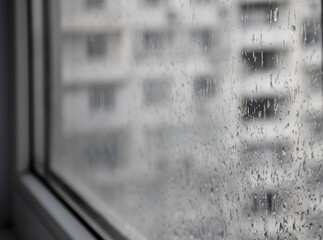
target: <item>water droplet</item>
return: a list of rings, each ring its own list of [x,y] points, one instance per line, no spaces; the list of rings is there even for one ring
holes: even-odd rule
[[[277,22],[278,21],[279,13],[279,9],[277,8],[276,7],[273,14],[273,18],[274,22]]]
[[[285,148],[282,148],[282,153],[284,157],[286,154],[286,152]]]
[[[259,111],[258,113],[258,117],[261,118],[262,114],[262,111]]]
[[[287,203],[285,201],[282,205],[284,211],[286,211],[287,205]]]

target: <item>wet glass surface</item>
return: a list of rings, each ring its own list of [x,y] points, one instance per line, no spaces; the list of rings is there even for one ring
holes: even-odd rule
[[[55,133],[51,148],[51,169],[108,221],[130,239],[204,239],[322,239],[323,190],[322,185],[323,128],[322,69],[322,49],[321,2],[317,0],[281,1],[195,0],[62,0],[60,26],[61,79],[54,83],[58,86],[53,91],[52,109],[56,109],[51,128]]]

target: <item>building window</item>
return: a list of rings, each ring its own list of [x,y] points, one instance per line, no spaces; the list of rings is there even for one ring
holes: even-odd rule
[[[214,96],[215,94],[216,89],[215,82],[214,78],[211,76],[199,76],[195,78],[194,85],[194,92],[196,97],[201,98],[209,98]]]
[[[103,8],[105,4],[105,1],[107,0],[86,0],[86,5],[87,9],[92,10],[99,10]]]
[[[247,99],[243,100],[243,109],[242,111],[243,119],[247,121],[249,120],[264,119],[262,120],[269,119],[279,116],[283,107],[283,101],[279,99],[275,98],[254,98],[252,99]]]
[[[120,138],[119,134],[106,134],[105,137],[101,137],[97,139],[91,138],[85,147],[85,151],[84,155],[89,163],[92,167],[97,168],[105,167],[112,170],[120,166],[121,162],[122,162],[121,157],[120,150],[123,150],[120,146]]]
[[[144,0],[146,6],[152,7],[156,7],[164,3],[166,3],[169,1],[167,0]]]
[[[278,211],[281,204],[281,200],[280,196],[276,193],[269,191],[268,192],[262,193],[257,193],[252,195],[252,207],[251,207],[253,212],[258,212],[267,211],[268,213],[272,213]]]
[[[106,34],[94,34],[87,37],[87,54],[88,58],[94,59],[95,58],[104,58],[107,54],[107,38]]]
[[[263,145],[249,145],[248,143],[247,148],[243,150],[243,161],[244,165],[249,167],[266,166],[281,166],[285,161],[288,154],[287,149],[288,148],[281,144]]]
[[[172,41],[172,37],[171,33],[167,31],[148,30],[143,33],[143,45],[145,49],[146,50],[151,51],[155,51],[164,50],[169,46],[171,45]]]
[[[210,50],[214,48],[216,44],[215,32],[208,29],[200,29],[198,30],[193,30],[192,33],[192,42],[197,48],[201,50],[206,51]]]
[[[303,23],[302,32],[302,37],[303,43],[306,47],[310,46],[317,45],[321,42],[322,29],[321,28],[321,20],[307,20]]]
[[[144,100],[147,105],[154,105],[163,103],[168,101],[170,97],[171,87],[171,85],[169,81],[165,80],[148,80],[144,82],[143,86],[144,96]]]
[[[277,67],[281,64],[282,58],[282,52],[280,52],[273,50],[265,50],[261,51],[257,50],[259,51],[244,51],[242,55],[243,56],[243,60],[246,65],[246,69],[250,72],[264,71],[276,68]]]
[[[323,118],[321,117],[314,117],[314,115],[311,119],[312,130],[311,133],[312,133],[311,135],[316,138],[323,138]]]
[[[277,3],[273,2],[266,2],[260,3],[262,2],[259,2],[255,3],[243,3],[241,6],[241,18],[243,22],[244,23],[248,25],[256,25],[261,24],[274,23],[278,21],[279,19],[279,7]]]
[[[320,91],[322,91],[323,85],[322,70],[319,68],[315,68],[306,72],[307,77],[309,81],[309,86],[311,91],[315,92]]]
[[[112,110],[115,104],[115,87],[113,86],[97,86],[91,88],[89,94],[89,105],[90,109],[95,111],[102,110]]]

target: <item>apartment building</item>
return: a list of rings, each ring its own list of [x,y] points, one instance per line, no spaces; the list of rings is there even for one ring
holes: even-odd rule
[[[64,147],[62,161],[57,163],[73,168],[77,164],[79,168],[87,169],[82,176],[83,181],[91,184],[111,208],[136,226],[140,221],[142,231],[154,239],[166,239],[172,230],[165,223],[179,227],[182,221],[191,221],[196,231],[203,227],[190,205],[189,199],[195,198],[194,205],[206,212],[208,198],[203,199],[197,187],[213,174],[209,169],[210,165],[216,166],[209,149],[218,147],[219,127],[225,119],[215,109],[219,108],[223,98],[221,72],[226,66],[225,62],[229,51],[225,34],[225,27],[220,24],[225,16],[225,8],[216,1],[161,1],[140,0],[136,1],[64,1],[62,8],[62,100],[62,131],[67,143],[61,143]],[[125,192],[130,191],[134,200],[130,203]],[[188,184],[189,175],[197,177],[197,182],[192,181]],[[139,211],[143,212],[141,221],[132,218],[139,215]],[[193,195],[189,198],[179,197],[189,192]],[[181,208],[177,208],[179,199],[183,200]],[[145,210],[138,208],[139,203],[145,206]],[[181,171],[182,179],[176,178]],[[210,145],[202,150],[201,145]],[[225,154],[214,150],[214,154]],[[89,173],[88,168],[94,169]]]
[[[62,63],[61,128],[65,141],[61,143],[61,157],[54,164],[63,164],[68,170],[78,166],[78,177],[114,210],[104,211],[109,217],[119,215],[150,239],[168,239],[174,237],[185,239],[194,236],[200,239],[248,239],[307,238],[320,229],[314,223],[312,228],[306,224],[321,217],[320,205],[321,193],[317,179],[321,174],[320,160],[322,92],[321,13],[319,1],[278,1],[162,0],[124,0],[120,1],[98,0],[62,0]],[[62,175],[68,178],[70,170]],[[80,187],[79,191],[87,191]]]
[[[241,224],[238,229],[246,234],[245,239],[307,239],[318,234],[318,227],[311,227],[320,223],[317,219],[315,224],[310,219],[313,212],[320,212],[313,210],[313,205],[318,206],[307,189],[308,185],[305,180],[308,173],[307,166],[312,164],[316,157],[308,155],[311,143],[320,144],[311,137],[314,133],[319,134],[317,130],[308,130],[306,120],[310,116],[321,115],[322,101],[322,81],[321,25],[321,7],[319,1],[239,1],[236,5],[238,27],[234,39],[242,39],[236,44],[231,44],[234,48],[232,58],[237,59],[238,65],[235,73],[237,77],[236,91],[239,95],[238,108],[242,112],[237,126],[240,130],[241,150],[240,160],[242,164],[240,174],[240,199],[244,199],[245,204],[241,204]],[[309,90],[312,80],[317,84],[317,91]],[[315,148],[315,154],[321,155],[321,150]],[[314,125],[320,125],[320,120],[316,118]],[[304,202],[309,202],[312,206],[307,206]]]

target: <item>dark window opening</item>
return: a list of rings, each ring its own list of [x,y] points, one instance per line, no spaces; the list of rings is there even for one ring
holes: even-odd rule
[[[151,51],[163,50],[168,46],[170,46],[172,42],[172,37],[170,32],[166,31],[160,31],[150,30],[143,33],[143,45],[146,50]]]
[[[274,69],[280,65],[281,64],[282,52],[279,52],[271,50],[265,50],[261,51],[244,51],[242,55],[244,61],[246,65],[249,72],[264,71],[272,69]]]
[[[250,25],[255,24],[271,24],[277,22],[279,19],[278,4],[274,2],[269,3],[267,2],[259,2],[257,3],[243,3],[241,6],[241,11],[242,19],[243,23]]]
[[[199,30],[194,30],[192,33],[192,40],[193,44],[198,46],[201,50],[205,50],[206,51],[210,50],[215,47],[216,43],[215,33],[212,31],[208,29],[201,29]]]
[[[310,46],[317,45],[321,42],[321,36],[322,32],[321,27],[321,20],[308,20],[304,22],[302,30],[302,37],[303,43],[306,47]]]
[[[209,98],[214,96],[215,94],[216,87],[214,78],[209,76],[200,76],[195,79],[194,84],[195,96],[199,98]]]
[[[258,194],[253,194],[252,197],[252,206],[251,208],[253,212],[258,212],[267,211],[268,213],[272,213],[278,210],[281,203],[281,200],[278,194],[270,191],[269,192]]]
[[[279,113],[280,107],[280,101],[276,98],[262,98],[258,99],[247,99],[243,101],[243,106],[242,115],[244,120],[264,119],[276,117]]]
[[[91,110],[110,110],[114,107],[115,103],[115,87],[113,86],[97,86],[91,88],[89,94],[89,105]]]
[[[317,120],[313,122],[313,127],[315,135],[320,136],[321,136],[321,135],[323,132],[323,126],[322,119],[318,120]]]
[[[308,124],[310,136],[313,138],[311,139],[316,141],[319,140],[323,138],[323,117],[320,115],[322,114],[313,114],[308,120]]]
[[[88,36],[87,41],[87,56],[90,58],[102,58],[106,56],[107,54],[107,36],[104,34],[94,34],[96,35],[92,35]]]
[[[323,83],[322,70],[320,69],[313,69],[309,71],[308,71],[307,75],[309,79],[309,84],[312,91],[319,90],[323,90]]]

